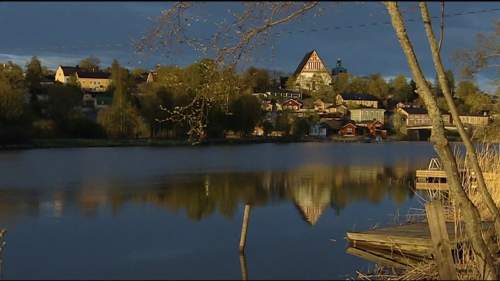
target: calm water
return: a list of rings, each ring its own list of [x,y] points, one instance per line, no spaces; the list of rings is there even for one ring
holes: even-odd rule
[[[303,144],[267,144],[232,146],[166,148],[109,148],[47,149],[0,152],[0,228],[8,228],[7,243],[3,256],[2,276],[6,279],[210,279],[241,279],[240,258],[237,250],[244,203],[253,203],[249,226],[246,259],[248,279],[342,279],[354,275],[356,270],[365,270],[372,267],[368,262],[345,253],[346,247],[345,232],[391,222],[395,213],[406,214],[409,207],[419,207],[416,197],[409,189],[415,169],[426,166],[434,151],[429,143],[346,144],[307,143]]]

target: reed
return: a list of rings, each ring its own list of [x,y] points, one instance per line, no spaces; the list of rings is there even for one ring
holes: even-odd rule
[[[435,280],[439,278],[436,263],[431,259],[429,259],[403,270],[398,270],[391,268],[377,266],[369,273],[365,273],[357,272],[357,279],[368,280]],[[444,207],[446,220],[454,223],[455,236],[464,237],[462,215],[460,210],[449,196],[448,192],[429,190],[416,195],[422,208],[415,208],[411,209],[407,217],[407,221],[421,221],[426,219],[424,205],[432,200],[440,200]],[[483,143],[477,147],[477,155],[481,169],[485,173],[491,174],[486,180],[486,184],[489,191],[497,206],[500,206],[500,145],[494,145]],[[492,221],[492,215],[484,203],[481,194],[478,192],[474,173],[467,162],[467,158],[460,149],[456,147],[454,151],[459,169],[464,170],[462,177],[462,185],[467,194],[478,210],[483,221]],[[479,270],[480,265],[475,257],[471,244],[467,242],[461,245],[453,254],[459,280],[479,280],[482,276]],[[497,249],[496,241],[488,241],[493,249]],[[494,231],[493,226],[487,231]]]

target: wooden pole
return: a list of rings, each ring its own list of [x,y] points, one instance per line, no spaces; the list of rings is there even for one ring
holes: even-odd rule
[[[438,266],[439,276],[440,280],[457,280],[457,274],[452,255],[449,237],[447,232],[445,219],[442,205],[439,201],[435,200],[425,205],[426,213],[434,250],[434,257]]]
[[[245,253],[240,253],[239,257],[240,259],[240,268],[241,272],[242,280],[248,280],[248,276],[247,267],[246,258],[244,254]]]
[[[251,206],[248,204],[246,204],[244,210],[243,221],[242,226],[240,239],[239,248],[240,253],[244,253],[245,248],[246,244],[246,240],[248,224],[250,215]]]

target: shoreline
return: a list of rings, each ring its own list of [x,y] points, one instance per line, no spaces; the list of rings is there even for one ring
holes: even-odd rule
[[[34,139],[27,143],[0,145],[0,151],[7,150],[41,149],[50,148],[69,148],[102,147],[169,147],[194,146],[186,140],[164,139],[105,139],[57,138],[55,139]],[[275,143],[279,144],[292,143],[305,143],[309,142],[314,143],[367,143],[378,144],[375,142],[369,142],[363,137],[341,138],[330,138],[326,139],[316,138],[272,137],[264,138],[220,139],[210,139],[196,145],[199,146],[230,145],[260,144],[263,143]],[[382,143],[415,142],[415,143],[428,142],[430,141],[406,140],[401,140],[389,137],[381,142]]]

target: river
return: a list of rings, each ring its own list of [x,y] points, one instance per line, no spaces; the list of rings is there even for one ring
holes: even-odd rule
[[[142,147],[10,150],[0,152],[0,228],[7,228],[6,244],[2,257],[1,276],[8,279],[242,279],[241,262],[245,263],[248,279],[343,279],[355,276],[356,269],[362,271],[374,267],[369,262],[345,253],[346,247],[345,232],[391,223],[407,214],[410,208],[420,208],[418,196],[411,191],[415,169],[424,167],[435,154],[431,145],[424,142],[400,142],[382,144],[312,143],[233,145],[164,148]],[[238,249],[244,203],[252,203],[245,258],[240,260]]]

